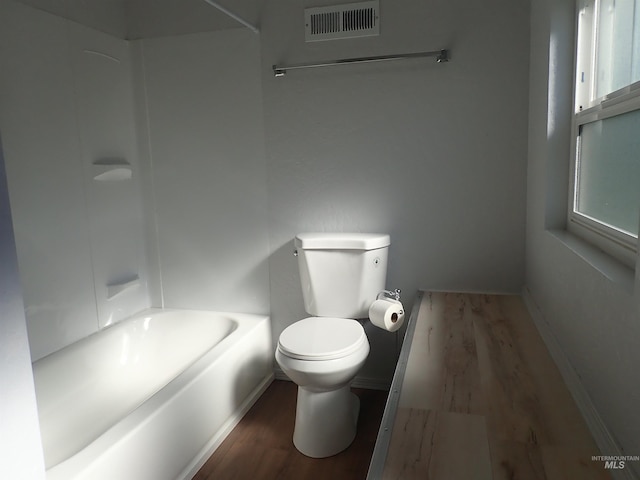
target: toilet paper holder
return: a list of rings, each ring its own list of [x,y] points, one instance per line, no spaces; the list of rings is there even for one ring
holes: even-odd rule
[[[401,291],[400,289],[396,289],[392,290],[384,290],[378,293],[377,297],[375,298],[378,300],[382,298],[387,298],[392,299],[396,301],[400,301],[400,297]]]

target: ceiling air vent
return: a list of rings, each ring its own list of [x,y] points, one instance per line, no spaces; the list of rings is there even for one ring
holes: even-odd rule
[[[333,6],[312,8],[305,9],[305,41],[308,42],[335,39],[348,38],[379,35],[379,0]]]

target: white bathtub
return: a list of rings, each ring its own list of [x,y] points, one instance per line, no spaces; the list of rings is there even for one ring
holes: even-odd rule
[[[273,379],[269,316],[198,311],[151,309],[58,351],[34,363],[34,375],[48,480],[90,479],[95,480],[170,480],[191,478]]]

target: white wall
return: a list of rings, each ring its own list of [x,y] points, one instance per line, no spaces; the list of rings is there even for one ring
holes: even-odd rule
[[[267,2],[262,23],[262,65],[268,174],[271,297],[274,338],[289,324],[305,316],[292,242],[296,233],[303,231],[342,231],[385,232],[391,234],[388,286],[403,289],[406,308],[410,308],[416,288],[518,292],[524,280],[525,176],[526,162],[529,2],[498,0],[479,3],[459,0],[447,2],[381,1],[381,36],[312,43],[304,43],[303,8],[312,2],[284,0]],[[450,48],[452,61],[443,65],[429,59],[292,71],[282,78],[272,78],[271,65],[441,49]],[[396,335],[369,328],[372,352],[362,376],[377,380],[390,380],[396,356]]]
[[[130,58],[126,42],[12,1],[1,3],[0,56],[4,71],[0,82],[0,126],[3,132],[7,173],[33,361],[148,306],[144,245],[133,110]],[[111,158],[123,159],[132,165],[133,180],[113,183],[95,182],[93,164]],[[107,301],[107,285],[131,279],[140,276],[141,285],[111,301]]]
[[[556,338],[602,420],[625,454],[637,456],[640,451],[640,413],[637,408],[640,401],[640,384],[637,380],[637,369],[640,362],[640,265],[637,261],[635,280],[632,272],[562,231],[564,220],[568,181],[572,87],[574,4],[572,0],[532,2],[529,151],[528,172],[527,271],[526,284],[531,296]],[[638,462],[627,462],[628,467],[638,470]]]
[[[134,39],[171,36],[234,28],[238,28],[240,24],[216,8],[201,0],[100,0],[96,1],[78,0],[19,0],[21,3],[109,34],[121,39]],[[263,0],[244,0],[233,2],[219,2],[253,25],[259,24]]]
[[[36,402],[22,296],[11,216],[2,149],[0,142],[0,266],[0,367],[0,383],[2,391],[0,395],[0,478],[20,480],[37,480],[44,479],[44,462],[39,431]]]
[[[259,60],[259,37],[244,28],[217,32],[143,40],[138,45],[146,98],[149,168],[153,191],[151,205],[155,222],[162,299],[165,307],[269,313],[267,210],[266,179]]]
[[[203,0],[135,0],[126,3],[126,14],[127,39],[133,39],[175,36],[196,33],[240,27],[239,23]],[[223,5],[253,24],[258,22],[260,0],[244,0],[232,2],[219,2]]]
[[[33,7],[73,21],[120,38],[125,38],[126,32],[126,0],[104,0],[88,2],[85,0],[20,0],[20,2]]]

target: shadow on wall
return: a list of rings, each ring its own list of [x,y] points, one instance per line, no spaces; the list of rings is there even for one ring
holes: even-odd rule
[[[305,311],[297,260],[294,255],[295,247],[292,239],[270,254],[269,265],[272,303],[271,308],[274,351],[280,334],[286,327],[299,320],[308,316]]]
[[[252,252],[245,251],[252,246],[248,244],[240,248],[236,248],[232,251],[221,251],[215,243],[207,247],[200,241],[191,243],[188,234],[183,237],[172,237],[173,244],[169,248],[172,252],[160,260],[162,298],[165,308],[178,308],[263,314],[269,314],[268,277],[268,257],[259,255],[255,247]]]

